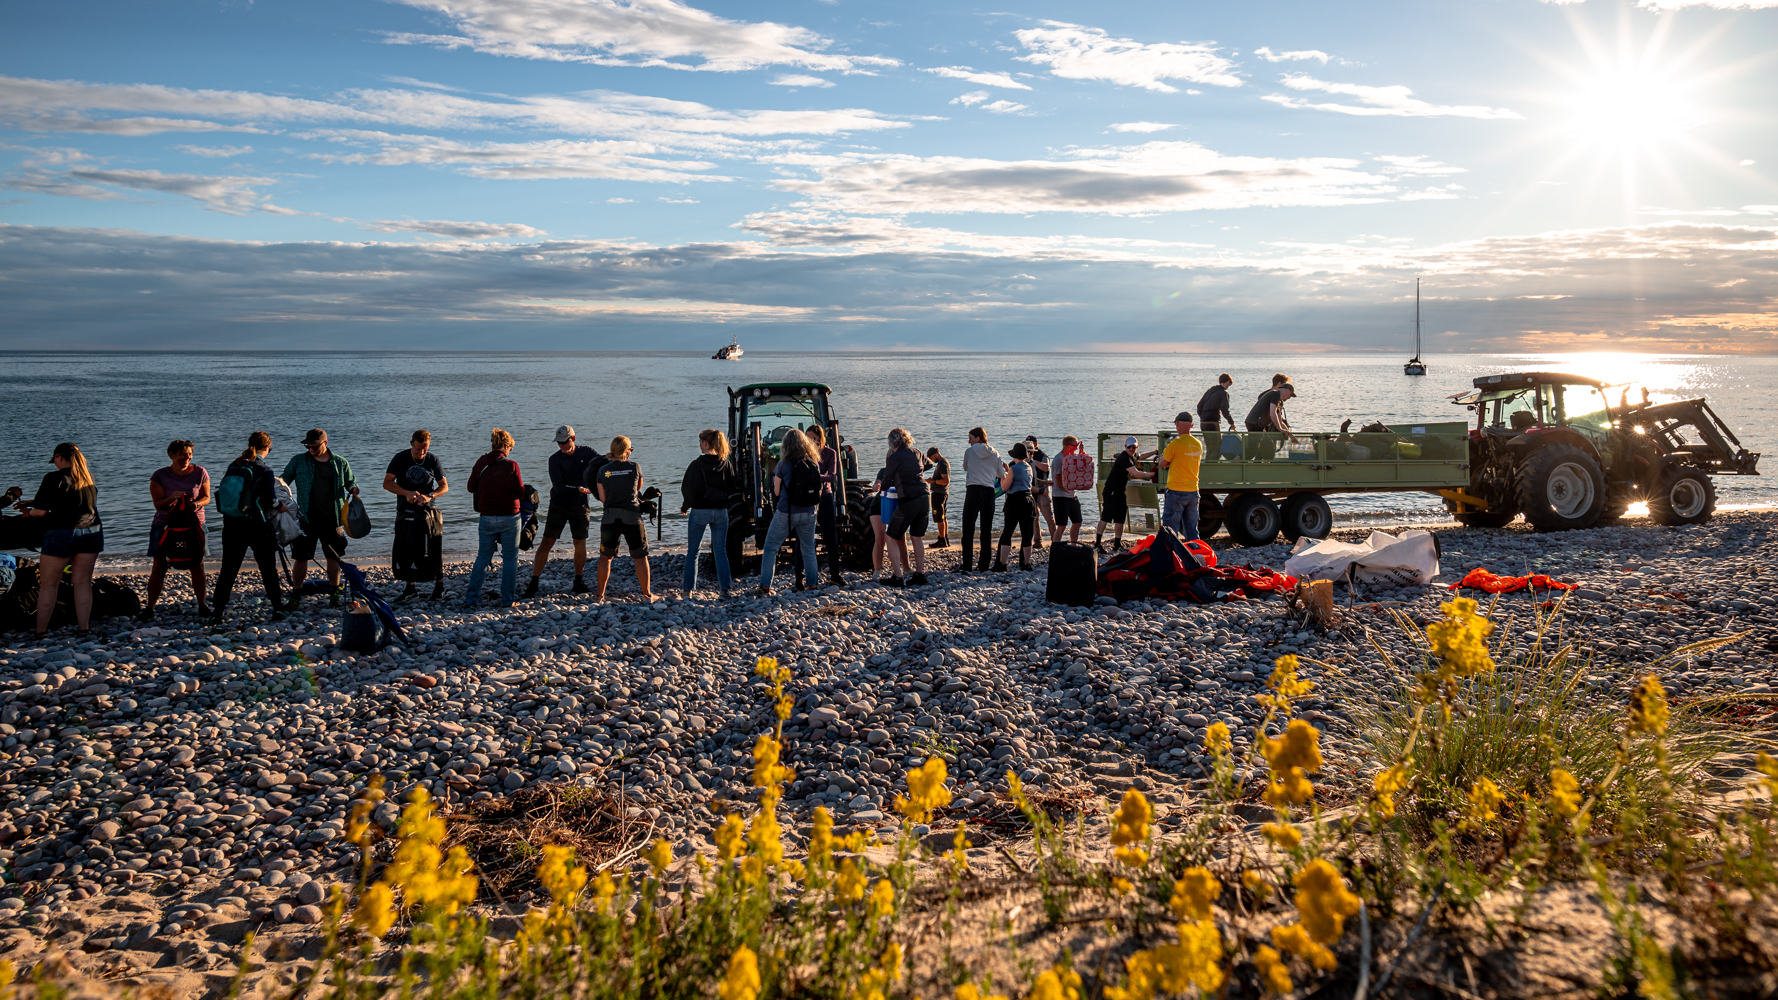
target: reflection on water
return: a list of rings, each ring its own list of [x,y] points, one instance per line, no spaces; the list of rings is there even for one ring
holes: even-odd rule
[[[1770,451],[1778,416],[1778,358],[1635,355],[1474,355],[1429,357],[1430,375],[1406,378],[1394,358],[1375,355],[1281,355],[1277,356],[831,353],[815,350],[807,354],[759,352],[733,363],[680,353],[491,354],[487,353],[18,353],[6,355],[0,378],[10,434],[0,461],[0,487],[17,484],[32,492],[57,441],[74,440],[88,453],[100,485],[109,561],[144,552],[150,511],[146,483],[173,437],[195,440],[198,460],[217,479],[254,428],[274,436],[273,467],[281,471],[308,427],[325,427],[335,450],[351,462],[380,531],[352,545],[348,555],[386,557],[394,498],[380,489],[384,468],[415,428],[428,428],[455,490],[443,500],[449,558],[472,555],[474,516],[463,480],[496,425],[516,436],[515,460],[541,487],[556,425],[575,425],[581,442],[603,450],[616,433],[631,437],[645,476],[676,502],[683,467],[697,454],[696,431],[726,425],[726,388],[752,382],[816,381],[831,385],[843,435],[858,448],[860,470],[868,478],[880,464],[887,430],[898,425],[959,460],[969,427],[982,425],[1001,452],[1030,432],[1053,454],[1063,434],[1155,431],[1195,402],[1221,371],[1234,376],[1232,413],[1239,422],[1275,371],[1290,374],[1302,394],[1288,406],[1297,429],[1328,431],[1349,417],[1356,423],[1462,419],[1466,415],[1447,401],[1479,375],[1518,370],[1565,370],[1617,382],[1638,381],[1658,400],[1704,395],[1749,449]],[[1336,515],[1395,520],[1442,515],[1438,498],[1420,494],[1370,494],[1332,497]],[[1722,504],[1768,504],[1778,498],[1767,477],[1719,480]],[[668,523],[665,544],[683,544],[682,525]],[[952,516],[960,515],[961,482],[953,488]],[[1086,500],[1089,529],[1097,504]]]

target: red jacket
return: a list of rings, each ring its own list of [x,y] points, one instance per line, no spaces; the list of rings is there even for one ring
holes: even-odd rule
[[[486,516],[509,516],[518,514],[524,489],[521,471],[517,463],[492,451],[476,460],[468,481],[468,489],[475,496],[474,507],[479,514]]]

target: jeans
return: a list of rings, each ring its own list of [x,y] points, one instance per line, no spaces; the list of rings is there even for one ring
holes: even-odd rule
[[[977,520],[980,524],[981,542],[978,570],[988,570],[993,548],[992,525],[995,508],[994,489],[988,486],[969,485],[966,489],[962,518],[962,529],[961,554],[963,566],[968,566]]]
[[[211,608],[214,614],[221,615],[226,607],[237,575],[247,552],[251,550],[255,558],[267,596],[275,614],[282,608],[281,591],[275,555],[276,541],[271,524],[244,517],[224,517],[222,532],[222,562],[211,599]]]
[[[470,574],[465,595],[465,604],[472,606],[479,600],[486,572],[491,564],[496,544],[500,546],[502,560],[501,599],[503,604],[510,605],[515,599],[517,575],[517,559],[516,546],[522,517],[516,514],[508,516],[480,516],[478,525],[479,549]]]
[[[1196,540],[1200,538],[1198,530],[1200,510],[1200,494],[1195,491],[1177,491],[1169,490],[1165,492],[1162,524],[1179,532],[1183,540]]]
[[[759,587],[770,590],[780,547],[793,531],[799,543],[805,578],[810,581],[819,581],[819,574],[815,545],[816,516],[815,512],[791,514],[781,509],[775,513],[768,529],[762,555],[762,562]]]
[[[729,514],[726,508],[693,508],[688,511],[688,540],[683,578],[683,589],[689,596],[697,587],[700,557],[699,550],[706,527],[710,530],[715,566],[720,590],[725,594],[729,592],[733,584],[727,553]]]

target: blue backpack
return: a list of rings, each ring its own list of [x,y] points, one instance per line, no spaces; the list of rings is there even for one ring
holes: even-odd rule
[[[254,492],[254,470],[249,466],[231,464],[216,491],[216,509],[225,517],[262,517]]]

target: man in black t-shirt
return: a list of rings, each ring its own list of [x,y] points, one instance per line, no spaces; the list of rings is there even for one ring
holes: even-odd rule
[[[551,485],[546,521],[534,560],[531,577],[523,596],[529,598],[536,596],[540,580],[550,552],[565,527],[570,529],[574,552],[572,593],[586,593],[589,589],[582,578],[587,556],[586,540],[590,529],[589,495],[593,492],[585,483],[587,469],[601,457],[591,446],[579,446],[573,426],[563,425],[557,428],[554,438],[558,449],[547,461]]]
[[[1152,480],[1155,473],[1143,471],[1137,464],[1142,460],[1154,457],[1154,453],[1139,454],[1137,440],[1133,435],[1125,438],[1124,448],[1115,459],[1102,491],[1100,519],[1095,530],[1094,548],[1102,554],[1106,552],[1102,544],[1103,534],[1107,524],[1115,525],[1114,549],[1122,549],[1121,537],[1128,514],[1127,487],[1131,479]]]
[[[449,491],[448,483],[440,462],[429,450],[430,432],[417,429],[410,438],[410,448],[397,453],[386,468],[383,488],[398,498],[392,567],[408,585],[398,599],[410,599],[418,594],[414,583],[427,579],[434,580],[432,600],[443,598],[442,525],[438,534],[432,534],[430,520],[434,514],[433,500]]]

